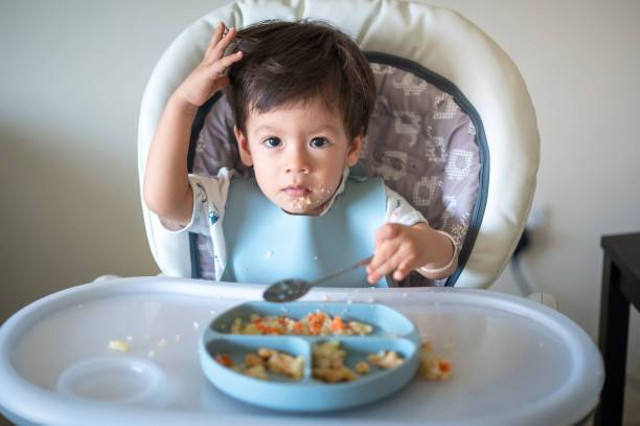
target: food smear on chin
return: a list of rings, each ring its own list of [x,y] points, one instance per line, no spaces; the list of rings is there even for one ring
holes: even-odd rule
[[[308,207],[312,204],[312,201],[309,196],[304,196],[306,197],[295,198],[297,199],[292,200],[291,204],[294,209],[304,209]]]

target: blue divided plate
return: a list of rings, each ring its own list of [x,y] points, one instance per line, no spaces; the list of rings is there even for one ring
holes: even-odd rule
[[[399,390],[411,380],[419,365],[419,339],[417,329],[411,321],[399,312],[380,304],[363,304],[295,302],[284,305],[265,302],[251,302],[239,305],[219,315],[205,330],[200,341],[199,350],[201,366],[206,376],[217,388],[231,396],[251,404],[273,409],[296,412],[318,412],[350,408],[378,400]],[[363,322],[373,326],[373,332],[365,336],[248,335],[231,334],[231,325],[236,317],[247,321],[252,313],[261,316],[284,316],[298,320],[317,310],[351,321]],[[336,339],[347,352],[346,365],[352,369],[357,362],[367,359],[368,354],[377,353],[381,350],[397,352],[404,360],[403,364],[391,369],[372,368],[370,373],[362,375],[355,381],[330,384],[311,378],[312,345]],[[224,354],[230,357],[236,365],[244,365],[244,356],[261,348],[274,349],[305,358],[304,373],[301,380],[294,380],[281,375],[269,374],[269,380],[261,380],[240,373],[219,363],[214,358],[216,354]]]

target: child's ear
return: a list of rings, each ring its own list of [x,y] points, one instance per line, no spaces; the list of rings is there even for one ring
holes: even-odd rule
[[[253,164],[252,158],[247,138],[244,135],[236,126],[233,127],[234,134],[238,145],[240,158],[243,164],[248,167],[252,166]]]
[[[359,135],[352,139],[349,145],[347,153],[347,158],[346,162],[349,167],[353,167],[358,161],[364,145],[364,134],[360,133]]]

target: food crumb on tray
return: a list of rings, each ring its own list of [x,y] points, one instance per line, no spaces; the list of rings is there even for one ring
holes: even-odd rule
[[[127,352],[129,349],[129,344],[121,340],[110,340],[108,343],[107,348],[111,350],[123,352]]]
[[[428,380],[434,381],[447,380],[451,378],[453,371],[451,362],[446,358],[435,354],[432,343],[427,341],[422,343],[421,348],[421,355],[419,372],[422,377]]]

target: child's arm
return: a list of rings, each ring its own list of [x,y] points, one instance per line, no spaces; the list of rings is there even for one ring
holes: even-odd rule
[[[235,37],[235,31],[232,27],[225,35],[225,24],[219,23],[206,51],[202,61],[177,89],[168,101],[151,144],[147,160],[143,188],[144,200],[147,206],[161,218],[170,222],[185,225],[190,221],[192,210],[193,194],[188,181],[187,158],[189,140],[192,124],[198,109],[217,91],[230,83],[225,74],[225,69],[242,58],[242,53],[238,52],[224,57],[224,51]]]
[[[376,233],[375,251],[374,256],[367,269],[369,283],[375,283],[388,274],[393,272],[393,278],[398,281],[402,280],[413,270],[420,269],[420,273],[430,279],[441,279],[449,276],[457,266],[457,251],[451,239],[442,233],[431,228],[426,223],[421,223],[411,226],[387,223],[380,228]]]

